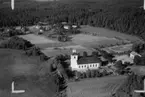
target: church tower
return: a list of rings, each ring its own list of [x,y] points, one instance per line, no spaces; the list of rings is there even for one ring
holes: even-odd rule
[[[76,50],[73,50],[72,53],[71,58],[70,62],[71,60],[70,65],[72,70],[74,70],[78,69],[78,63],[77,65],[78,57],[78,53],[77,55]]]

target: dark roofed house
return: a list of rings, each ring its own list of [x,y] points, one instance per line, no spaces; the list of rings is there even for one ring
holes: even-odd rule
[[[86,71],[88,69],[98,69],[99,68],[101,64],[101,60],[98,58],[93,56],[89,57],[91,56],[87,57],[84,57],[78,58],[78,53],[77,55],[76,50],[73,50],[73,52],[71,56],[70,63],[70,67],[71,65],[72,70],[82,71]]]

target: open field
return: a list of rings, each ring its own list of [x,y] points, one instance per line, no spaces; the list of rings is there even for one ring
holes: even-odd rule
[[[42,52],[49,56],[54,56],[60,54],[71,54],[72,50],[72,49],[76,49],[81,55],[83,52],[83,51],[87,51],[90,55],[93,50],[94,52],[94,48],[97,48],[99,46],[108,46],[118,44],[122,44],[122,39],[121,41],[118,39],[114,38],[110,38],[102,36],[94,36],[85,34],[81,34],[71,35],[72,38],[71,41],[65,42],[60,42],[56,40],[52,40],[47,37],[38,35],[30,34],[26,35],[21,36],[23,35],[19,36],[21,37],[31,42],[31,43],[36,45],[37,46],[41,48]],[[104,50],[114,52],[120,52],[129,50],[131,47],[131,45],[129,45],[123,46],[125,45],[121,46],[117,47],[117,46],[105,48]]]
[[[144,42],[136,36],[129,35],[115,31],[110,30],[103,28],[96,27],[86,26],[82,26],[82,28],[80,30],[84,32],[95,33],[97,33],[97,36],[100,36],[112,38],[117,38],[121,40],[135,42]]]
[[[108,46],[112,44],[114,45],[118,43],[120,44],[123,42],[119,40],[114,38],[110,38],[102,36],[95,36],[84,34],[78,34],[76,35],[71,36],[74,38],[72,38],[72,42],[73,42],[77,44],[83,45],[88,47],[93,48],[97,47],[99,45],[104,46]]]
[[[107,76],[109,77],[97,78],[85,80],[78,82],[73,82],[68,84],[68,93],[69,97],[108,97],[112,94],[110,93],[114,93],[116,90],[117,89],[118,89],[120,85],[122,85],[126,78],[126,76],[109,76],[111,77]]]
[[[6,49],[0,49],[0,87],[0,97],[52,97],[56,92],[57,87],[56,86],[54,83],[54,82],[51,77],[47,76],[45,76],[45,78],[42,77],[41,80],[37,77],[35,77],[39,75],[43,76],[43,74],[45,74],[49,72],[49,66],[47,62],[40,62],[38,57],[31,57],[25,56],[23,51],[14,50]],[[11,85],[12,81],[15,81],[15,89],[19,90],[23,90],[23,88],[26,92],[22,94],[11,94]]]
[[[127,51],[130,51],[132,48],[132,44],[129,44],[125,45],[115,46],[103,48],[103,50],[108,51],[106,52],[113,53],[111,52],[115,53],[119,53]]]
[[[42,36],[40,36],[32,34],[27,34],[29,35],[23,35],[19,36],[29,41],[33,44],[42,44],[51,43],[55,43],[55,41],[49,39]]]

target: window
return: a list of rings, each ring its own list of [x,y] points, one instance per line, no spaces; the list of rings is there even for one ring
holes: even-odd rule
[[[91,68],[91,65],[90,66]]]
[[[79,67],[80,69],[80,66]]]
[[[96,66],[97,68],[97,63]]]
[[[82,67],[83,69],[83,66]]]

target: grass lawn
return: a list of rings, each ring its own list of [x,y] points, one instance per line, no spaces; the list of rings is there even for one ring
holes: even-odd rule
[[[53,79],[52,81],[52,76],[46,75],[43,78],[42,76],[47,73],[49,73],[49,63],[47,62],[43,62],[39,61],[39,57],[29,57],[25,55],[23,51],[14,50],[8,49],[0,49],[0,87],[0,97],[51,97],[56,93],[57,87]],[[12,81],[15,81],[15,88],[18,90],[23,90],[23,89],[27,92],[20,94],[12,94],[11,91],[11,85]],[[38,79],[38,75],[42,77],[40,79]]]

